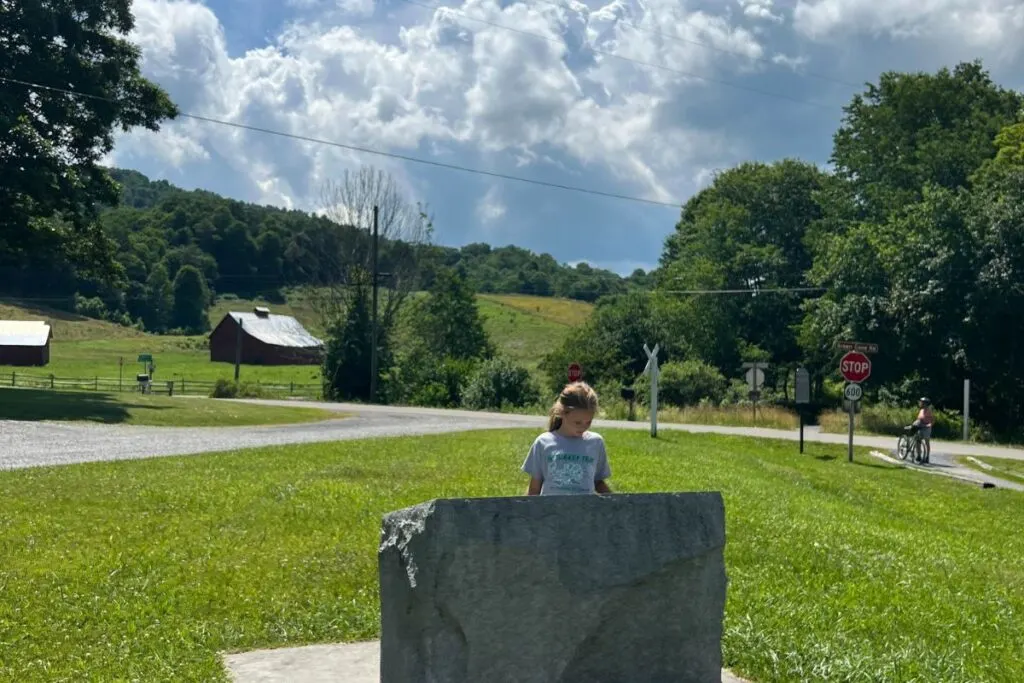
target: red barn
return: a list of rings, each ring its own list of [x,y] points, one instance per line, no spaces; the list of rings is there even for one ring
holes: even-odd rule
[[[50,357],[50,342],[52,338],[52,330],[49,324],[41,321],[13,321],[5,320],[0,322],[0,365],[15,366],[44,366],[48,364]]]
[[[313,336],[292,316],[272,314],[265,307],[256,307],[252,313],[228,312],[209,335],[210,361],[235,363],[237,347],[241,345],[241,363],[253,365],[311,365],[320,363],[324,345],[321,340]]]

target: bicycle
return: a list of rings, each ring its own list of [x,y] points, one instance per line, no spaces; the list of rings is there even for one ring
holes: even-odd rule
[[[898,440],[896,453],[900,460],[906,460],[913,455],[913,462],[918,463],[929,463],[930,447],[920,436],[920,430],[918,426],[912,424],[904,428],[905,433],[900,436]]]

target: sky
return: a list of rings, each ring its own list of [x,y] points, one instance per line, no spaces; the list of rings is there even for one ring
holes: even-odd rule
[[[321,189],[348,169],[371,166],[391,173],[410,202],[425,202],[434,218],[434,242],[455,247],[479,241],[498,246],[513,244],[573,264],[583,261],[624,274],[654,267],[687,199],[712,181],[715,173],[743,162],[798,158],[827,168],[833,134],[851,97],[884,71],[930,71],[979,58],[999,84],[1024,90],[1024,4],[1011,0],[618,0],[584,3],[571,0],[349,0],[133,0],[136,25],[130,37],[141,49],[143,74],[165,88],[182,112],[376,151],[630,197],[621,199],[535,185],[183,118],[165,123],[159,132],[122,132],[106,162],[190,189],[203,188],[235,199],[311,211],[322,210]]]

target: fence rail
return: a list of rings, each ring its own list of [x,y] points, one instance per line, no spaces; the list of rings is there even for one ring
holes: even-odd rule
[[[42,389],[140,393],[142,389],[141,384],[132,378],[79,377],[73,378],[25,373],[11,372],[10,374],[0,375],[0,386]],[[169,380],[153,380],[150,384],[147,392],[170,396],[179,395],[209,396],[217,384],[217,380],[194,380],[179,377]],[[319,398],[322,387],[318,384],[287,382],[289,383],[265,383],[257,381],[249,384],[256,386],[259,392],[267,395],[310,398]]]

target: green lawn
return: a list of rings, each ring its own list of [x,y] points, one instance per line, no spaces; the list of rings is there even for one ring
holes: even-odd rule
[[[959,462],[966,466],[991,475],[997,477],[1020,483],[1024,483],[1024,461],[1006,459],[1004,458],[982,457],[977,457],[977,459],[992,467],[992,470],[987,470],[977,465],[966,458],[960,458]]]
[[[0,414],[4,419],[21,420],[82,421],[144,425],[190,427],[277,424],[308,422],[345,417],[342,413],[310,408],[265,406],[194,397],[172,397],[126,393],[76,392],[55,390],[13,389],[0,389]]]
[[[284,447],[211,455],[0,472],[0,553],[0,664],[6,680],[225,680],[218,651],[376,638],[379,624],[376,553],[382,513],[437,497],[519,495],[526,483],[518,468],[535,432],[515,430]],[[619,492],[721,490],[726,500],[728,596],[724,643],[725,665],[755,681],[1024,681],[1024,534],[1024,497],[1009,490],[985,490],[879,463],[864,454],[848,465],[844,448],[810,444],[802,457],[791,443],[665,432],[657,441],[641,432],[606,432],[613,471],[612,486]]]

